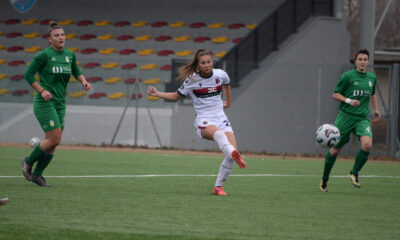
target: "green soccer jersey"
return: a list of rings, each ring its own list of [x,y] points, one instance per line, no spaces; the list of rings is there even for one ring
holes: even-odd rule
[[[370,72],[362,73],[354,69],[342,74],[338,82],[334,91],[335,93],[339,93],[345,97],[354,100],[360,101],[360,105],[356,107],[350,105],[343,102],[340,103],[340,110],[347,113],[363,117],[368,117],[369,112],[369,108],[370,96],[375,95],[376,75]]]
[[[44,89],[52,94],[54,101],[65,101],[66,90],[71,74],[77,79],[82,73],[77,65],[76,60],[75,54],[71,50],[67,49],[63,49],[62,51],[58,51],[51,47],[48,48],[38,53],[34,58],[28,68],[25,74],[25,78],[29,84],[33,84],[36,80],[34,76],[38,71],[39,75],[39,80],[40,84]],[[36,94],[35,101],[44,101],[40,94]]]

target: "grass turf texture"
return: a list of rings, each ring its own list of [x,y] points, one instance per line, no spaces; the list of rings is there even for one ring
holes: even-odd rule
[[[232,174],[277,174],[298,176],[231,176],[223,188],[230,194],[225,197],[210,195],[216,176],[121,177],[109,178],[62,178],[48,177],[47,181],[54,186],[47,188],[39,187],[22,178],[20,163],[21,159],[30,153],[31,149],[0,147],[0,176],[21,176],[8,178],[0,177],[0,198],[9,197],[10,203],[0,208],[0,239],[177,239],[382,239],[400,239],[400,164],[392,164],[371,162],[367,163],[360,175],[361,188],[356,190],[345,177],[330,177],[329,192],[323,193],[318,190],[324,161],[306,160],[268,159],[246,158],[247,166],[244,170],[234,166]],[[50,176],[171,174],[204,175],[217,174],[223,156],[201,156],[67,150],[58,150],[45,175]],[[331,176],[345,176],[352,167],[353,162],[337,161]],[[395,176],[397,178],[363,178],[362,175]]]

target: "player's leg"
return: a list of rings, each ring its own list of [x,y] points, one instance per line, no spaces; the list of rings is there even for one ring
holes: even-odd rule
[[[201,129],[201,136],[206,139],[210,140],[214,140],[218,145],[221,152],[223,152],[226,157],[231,157],[232,153],[235,149],[235,148],[229,141],[227,137],[223,131],[219,129],[216,125],[209,125]]]

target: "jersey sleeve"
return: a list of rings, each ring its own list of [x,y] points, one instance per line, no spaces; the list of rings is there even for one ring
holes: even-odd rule
[[[45,52],[43,51],[41,51],[34,57],[29,66],[24,76],[26,80],[30,85],[34,83],[36,81],[35,76],[35,75],[46,63],[47,56]]]
[[[343,73],[338,82],[334,91],[334,93],[339,93],[343,95],[344,95],[344,93],[346,89],[348,82],[349,79],[346,73]]]
[[[82,73],[78,66],[76,62],[76,57],[74,53],[73,54],[72,63],[71,68],[73,76],[77,79],[81,74],[82,76]]]
[[[225,71],[222,71],[222,84],[225,85],[229,85],[230,83],[230,79],[228,75]]]
[[[375,89],[377,82],[377,78],[375,74],[374,79],[373,87],[371,95],[375,95]]]
[[[190,91],[189,86],[188,82],[189,84],[189,80],[187,78],[184,82],[178,90],[177,89],[178,94],[184,97],[186,97],[189,93]]]

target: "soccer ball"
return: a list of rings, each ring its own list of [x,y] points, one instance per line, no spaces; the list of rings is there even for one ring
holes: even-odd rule
[[[40,139],[36,137],[34,137],[30,139],[29,144],[32,148],[34,148],[40,143]]]
[[[324,147],[331,148],[338,144],[340,140],[340,132],[338,128],[332,124],[324,124],[318,128],[316,132],[316,140],[320,145]]]

